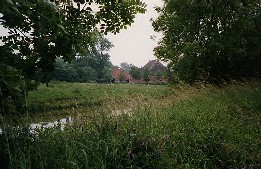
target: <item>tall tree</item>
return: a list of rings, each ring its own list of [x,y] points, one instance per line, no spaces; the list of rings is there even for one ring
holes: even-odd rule
[[[8,30],[10,34],[0,37],[3,43],[0,47],[0,85],[1,103],[3,103],[3,99],[7,99],[7,95],[14,99],[14,93],[21,93],[21,90],[26,91],[30,90],[33,83],[35,87],[38,83],[35,79],[36,72],[40,70],[43,74],[42,81],[49,81],[48,75],[54,68],[53,64],[57,57],[61,57],[66,61],[70,61],[75,58],[77,53],[86,53],[95,43],[96,33],[93,33],[98,29],[105,33],[109,32],[116,33],[132,23],[136,13],[145,13],[145,4],[139,0],[50,0],[0,0],[0,24]],[[1,112],[5,109],[1,104]],[[13,90],[17,92],[9,92]],[[11,75],[13,79],[10,79]]]
[[[261,64],[261,40],[260,27],[261,5],[260,0],[247,1],[243,0],[232,1],[228,0],[216,1],[188,0],[165,0],[163,8],[156,8],[160,15],[153,23],[154,29],[163,33],[163,37],[159,44],[155,49],[155,53],[158,58],[169,61],[174,65],[174,70],[179,78],[191,83],[195,82],[196,80],[207,81],[218,83],[224,80],[229,80],[230,78],[251,77],[260,78],[261,69],[259,65]]]
[[[104,71],[103,71],[106,66],[111,67],[113,67],[110,61],[109,60],[110,55],[109,57],[108,51],[113,47],[113,44],[107,39],[101,36],[97,36],[97,38],[95,42],[96,44],[92,49],[89,55],[92,57],[94,66],[92,67],[97,71],[98,75],[98,79],[104,79]]]
[[[129,72],[131,69],[132,65],[127,63],[128,62],[124,62],[120,64],[121,68],[126,71]]]

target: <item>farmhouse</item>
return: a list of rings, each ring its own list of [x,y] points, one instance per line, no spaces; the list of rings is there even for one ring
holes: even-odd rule
[[[112,72],[113,82],[129,82],[127,83],[131,82],[132,78],[130,74],[128,72],[117,66],[115,66]]]
[[[141,68],[137,68],[141,73],[141,78],[137,79],[133,78],[129,72],[117,66],[115,66],[112,72],[112,76],[113,78],[112,82],[117,82],[115,83],[121,82],[141,83],[149,82],[151,83],[166,82],[166,80],[164,78],[163,74],[166,69],[166,67],[161,63],[157,60],[150,60],[146,65]],[[148,74],[148,79],[144,79],[146,78],[144,77],[147,72]]]
[[[148,69],[150,72],[152,77],[153,76],[157,76],[155,75],[159,72],[164,72],[166,69],[166,67],[161,63],[157,60],[152,60],[148,62],[143,68],[143,70]]]
[[[166,78],[165,80],[163,74],[166,69],[166,67],[161,63],[157,60],[153,60],[149,61],[143,68],[143,71],[147,69],[147,71],[148,69],[150,73],[149,80],[151,82],[153,82],[166,81]]]

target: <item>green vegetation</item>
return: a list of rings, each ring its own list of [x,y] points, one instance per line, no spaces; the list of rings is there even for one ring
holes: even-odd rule
[[[261,30],[261,5],[260,0],[254,0],[248,1],[244,0],[228,1],[230,0],[214,1],[186,0],[163,0],[164,4],[162,8],[156,8],[160,15],[153,23],[155,31],[161,32],[163,37],[158,46],[154,50],[157,57],[169,63],[173,74],[180,80],[184,80],[188,83],[193,83],[198,81],[218,84],[232,79],[249,78],[261,78]]]
[[[144,81],[148,82],[150,80],[150,76],[151,74],[150,70],[146,68],[143,73],[143,75]]]
[[[135,67],[137,66],[132,66],[130,72],[129,72],[132,77],[137,80],[140,80],[142,77],[142,73],[143,73],[141,68]]]
[[[100,35],[109,32],[115,33],[133,23],[135,14],[145,12],[145,4],[140,0],[68,0],[40,1],[24,0],[1,0],[0,13],[0,25],[8,29],[9,34],[1,37],[0,58],[0,168],[9,169],[24,168],[28,169],[61,168],[71,169],[76,168],[204,168],[261,168],[261,130],[261,85],[259,81],[239,83],[232,79],[260,79],[261,27],[261,9],[260,0],[217,1],[165,0],[162,8],[155,8],[161,15],[153,22],[154,30],[163,33],[163,38],[155,50],[157,57],[169,63],[165,76],[177,86],[157,85],[99,84],[52,82],[46,86],[41,85],[35,90],[40,83],[55,80],[75,82],[90,82],[96,79],[109,82],[111,67],[107,52],[113,45]],[[150,72],[147,68],[143,72],[123,62],[122,68],[130,72],[134,78],[149,81]],[[43,122],[48,124],[48,119],[61,119],[59,117],[73,119],[73,123],[62,124],[61,120],[49,128],[42,127],[33,129],[32,123]],[[183,85],[180,80],[193,84],[194,86]],[[158,79],[162,76],[162,72],[155,72]],[[210,84],[221,84],[227,86],[215,86]],[[62,64],[61,59],[67,62]],[[93,11],[92,7],[98,9]],[[49,75],[54,71],[53,76]]]
[[[123,85],[71,84],[67,83],[57,84],[51,84],[49,88],[42,86],[36,91],[29,93],[28,102],[29,107],[37,103],[59,104],[59,100],[75,99],[80,102],[91,98],[100,100],[101,105],[83,110],[74,118],[74,123],[69,125],[62,132],[59,127],[41,130],[37,136],[30,135],[26,129],[4,129],[0,137],[0,163],[2,168],[261,168],[260,130],[261,114],[261,85],[257,82],[243,83],[221,87],[209,85],[205,86],[196,86],[178,85],[174,87],[145,85]],[[122,110],[122,113],[116,113],[116,110]]]
[[[167,94],[167,86],[163,86],[151,85],[152,86],[142,85],[120,84],[100,84],[92,83],[94,84],[78,83],[73,83],[55,82],[49,84],[49,88],[44,85],[39,86],[38,90],[29,92],[28,101],[28,108],[29,112],[38,112],[52,110],[57,110],[77,108],[85,108],[98,107],[111,104],[126,106],[123,104],[132,104],[134,100],[141,96],[141,95],[153,97],[162,97]]]
[[[113,66],[109,59],[109,54],[107,53],[113,46],[111,42],[107,39],[100,35],[96,35],[95,45],[86,56],[77,56],[77,58],[70,63],[66,62],[61,58],[57,58],[54,67],[54,72],[50,76],[50,80],[58,81],[75,82],[95,82],[93,81],[110,82],[112,79],[112,72]],[[38,75],[38,79],[42,79]],[[43,73],[39,73],[40,75],[42,74],[43,76]]]
[[[0,37],[0,97],[0,112],[9,113],[8,111],[14,106],[17,112],[23,110],[24,102],[24,94],[37,86],[39,81],[44,82],[50,81],[49,75],[54,69],[54,62],[60,56],[64,61],[69,62],[76,58],[77,55],[85,56],[96,43],[97,34],[110,32],[116,34],[121,30],[134,22],[135,14],[145,12],[145,4],[139,0],[125,0],[121,1],[109,0],[104,1],[98,0],[53,0],[49,1],[43,0],[0,0],[0,25],[8,30],[8,34]],[[36,78],[38,71],[41,71],[42,75],[40,79]],[[72,76],[76,75],[75,70],[69,69]],[[104,47],[102,43],[100,50]]]

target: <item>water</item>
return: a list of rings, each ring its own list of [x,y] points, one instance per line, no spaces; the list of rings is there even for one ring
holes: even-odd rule
[[[43,122],[31,123],[29,124],[28,128],[31,134],[36,135],[37,135],[39,131],[49,128],[55,128],[53,127],[59,128],[62,132],[67,124],[72,124],[74,121],[73,117],[65,117],[54,121]],[[125,108],[127,109],[116,110],[112,111],[111,116],[117,117],[116,116],[126,115],[131,116],[133,112],[134,111],[130,108]],[[0,128],[0,135],[3,134],[3,130],[4,129]],[[9,125],[6,127],[16,128]],[[17,126],[18,128],[22,126]]]
[[[37,135],[39,130],[44,130],[44,129],[57,127],[60,128],[61,131],[63,131],[66,125],[73,123],[73,118],[71,117],[65,117],[67,118],[62,118],[58,120],[54,121],[44,122],[30,123],[28,128],[31,134]],[[0,135],[3,134],[3,130],[4,129],[0,128]],[[20,128],[20,126],[17,126],[17,128]],[[11,126],[6,126],[9,127]],[[15,128],[14,126],[13,128]]]
[[[47,128],[51,128],[58,127],[63,131],[66,125],[73,123],[73,118],[71,117],[67,117],[69,118],[62,118],[56,121],[49,122],[45,122],[31,123],[29,127],[30,133],[36,134],[37,132],[37,130],[41,129],[43,130]]]
[[[128,109],[116,110],[112,111],[112,116],[116,116],[125,115],[131,116],[133,112],[134,111],[130,108],[126,108]]]
[[[31,134],[37,135],[40,130],[44,130],[44,129],[57,127],[60,128],[61,131],[63,131],[66,125],[73,123],[74,121],[73,117],[63,117],[65,118],[61,118],[55,121],[41,122],[34,123],[30,123],[28,128]],[[134,111],[130,108],[125,108],[127,109],[123,109],[115,110],[111,112],[111,116],[117,117],[116,116],[126,115],[131,116],[133,112]],[[3,130],[4,129],[0,128],[0,135],[3,134]],[[11,127],[11,128],[13,127],[9,125],[6,127]],[[20,127],[18,126],[17,126],[18,128]]]

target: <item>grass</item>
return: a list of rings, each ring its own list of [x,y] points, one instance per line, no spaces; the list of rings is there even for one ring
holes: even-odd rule
[[[161,97],[167,93],[167,86],[151,85],[135,85],[135,87],[130,84],[95,84],[73,83],[52,83],[49,88],[42,84],[38,90],[29,93],[28,100],[28,106],[29,112],[40,112],[54,110],[59,110],[66,109],[74,107],[75,108],[98,107],[105,104],[106,105],[109,101],[114,100],[118,104],[122,102],[126,102],[126,100],[138,97],[144,95],[153,97]]]
[[[29,105],[42,103],[47,106],[52,105],[51,98],[59,101],[52,104],[59,105],[69,97],[81,102],[89,99],[100,100],[101,104],[93,107],[83,107],[79,113],[74,119],[74,123],[67,126],[63,132],[57,127],[40,131],[38,136],[29,135],[26,128],[3,130],[5,131],[0,137],[0,163],[2,168],[260,168],[261,154],[260,134],[261,110],[261,85],[257,82],[252,82],[220,87],[216,86],[199,87],[182,85],[173,87],[164,86],[130,85],[106,85],[84,84],[56,84],[51,88],[42,87],[29,95]],[[132,114],[115,115],[113,110],[126,108],[131,107]],[[72,91],[77,89],[82,93],[80,97]]]

